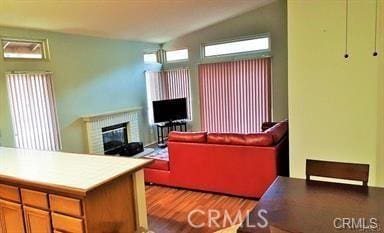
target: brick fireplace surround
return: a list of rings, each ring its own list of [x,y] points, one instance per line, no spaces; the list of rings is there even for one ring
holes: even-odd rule
[[[87,116],[83,116],[82,118],[86,125],[89,153],[92,154],[97,154],[101,155],[104,154],[104,148],[102,134],[102,128],[128,122],[127,126],[128,140],[130,142],[134,141],[136,142],[140,141],[139,126],[139,115],[143,108],[132,108],[118,111]]]

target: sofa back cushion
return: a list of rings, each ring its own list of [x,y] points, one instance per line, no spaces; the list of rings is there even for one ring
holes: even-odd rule
[[[205,132],[183,132],[173,131],[169,133],[168,137],[168,141],[179,142],[202,143],[206,143],[207,141],[207,133]]]
[[[282,121],[273,126],[265,131],[264,132],[264,133],[272,135],[273,137],[274,144],[277,144],[288,132],[288,121]]]
[[[239,145],[248,146],[269,146],[273,145],[274,141],[273,136],[270,134],[260,133],[252,134],[248,134],[226,133],[209,133],[207,137],[207,139],[208,143],[213,144]]]

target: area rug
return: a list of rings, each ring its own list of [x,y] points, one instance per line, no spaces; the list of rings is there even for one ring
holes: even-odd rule
[[[163,148],[165,149],[155,149],[155,151],[149,154],[144,156],[144,157],[154,159],[169,161],[168,148]]]

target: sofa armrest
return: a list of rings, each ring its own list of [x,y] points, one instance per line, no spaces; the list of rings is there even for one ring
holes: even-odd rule
[[[263,132],[277,124],[279,122],[264,122],[261,127],[261,128]]]

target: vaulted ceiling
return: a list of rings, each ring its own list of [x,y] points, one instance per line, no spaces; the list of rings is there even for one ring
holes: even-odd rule
[[[0,0],[0,26],[18,27],[44,30],[75,34],[95,36],[110,38],[145,41],[161,43],[243,13],[272,2],[274,0]]]

